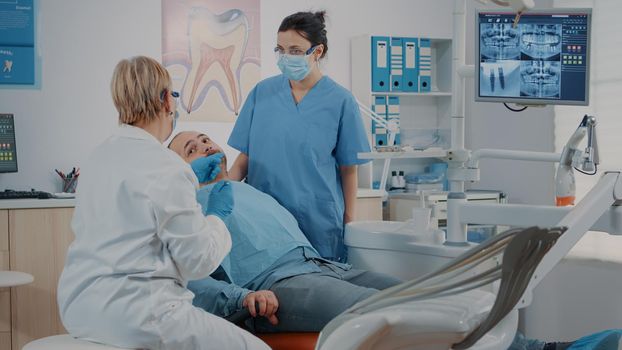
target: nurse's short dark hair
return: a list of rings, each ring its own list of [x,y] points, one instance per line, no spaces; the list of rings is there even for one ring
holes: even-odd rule
[[[284,32],[290,30],[294,30],[299,34],[311,42],[312,47],[322,44],[324,48],[321,58],[325,56],[328,50],[327,41],[327,32],[325,28],[325,17],[326,11],[319,11],[315,12],[298,12],[288,16],[283,20],[278,30],[280,32]]]

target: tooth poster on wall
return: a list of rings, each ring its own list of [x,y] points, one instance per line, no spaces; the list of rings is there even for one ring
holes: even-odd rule
[[[35,58],[34,41],[34,11],[33,0],[0,0],[0,84],[8,84],[31,85],[35,83]]]
[[[248,93],[260,79],[260,51],[259,0],[162,0],[162,60],[173,80],[173,88],[181,93],[179,110],[183,121],[198,122],[234,122]],[[182,117],[184,112],[189,114],[186,119]]]

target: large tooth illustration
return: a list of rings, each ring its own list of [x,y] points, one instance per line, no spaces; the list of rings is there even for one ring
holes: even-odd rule
[[[227,106],[237,115],[240,108],[241,93],[240,89],[238,68],[241,63],[248,39],[248,20],[241,10],[233,9],[218,15],[213,14],[206,8],[195,7],[190,11],[188,33],[190,38],[191,68],[187,76],[182,89],[182,102],[188,113],[199,108],[197,101],[198,96],[205,95],[212,86],[217,88]],[[217,78],[210,80],[206,78],[211,74],[205,74],[214,66],[213,75],[217,76],[220,69],[221,80]]]

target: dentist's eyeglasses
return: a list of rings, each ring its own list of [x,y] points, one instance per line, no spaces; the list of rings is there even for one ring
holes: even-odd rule
[[[279,47],[275,47],[274,49],[274,53],[275,53],[277,59],[286,54],[293,56],[305,56],[310,54],[314,52],[317,46],[316,44],[316,46],[312,46],[312,47],[305,51],[300,49],[291,49],[287,50],[287,51]]]
[[[166,93],[170,91],[171,96],[174,98],[175,98],[176,106],[179,106],[180,102],[179,100],[180,94],[180,93],[176,91],[171,91],[166,89],[162,91],[160,95],[160,99],[163,103],[166,97]]]
[[[165,101],[164,100],[166,96],[166,93],[170,91],[172,97],[177,98],[180,96],[179,92],[173,91],[166,89],[161,92],[160,97],[161,101]]]

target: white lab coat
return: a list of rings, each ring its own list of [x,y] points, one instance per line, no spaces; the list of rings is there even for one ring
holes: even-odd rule
[[[82,169],[72,224],[75,239],[69,248],[63,272],[59,280],[58,297],[61,318],[65,327],[73,336],[112,345],[130,348],[171,349],[267,349],[268,347],[257,338],[225,321],[192,306],[193,293],[185,288],[187,281],[207,277],[220,263],[231,248],[231,239],[228,231],[221,219],[215,216],[203,216],[196,198],[197,180],[190,167],[177,155],[165,147],[153,136],[140,128],[122,124],[113,135],[95,149],[90,159]]]

